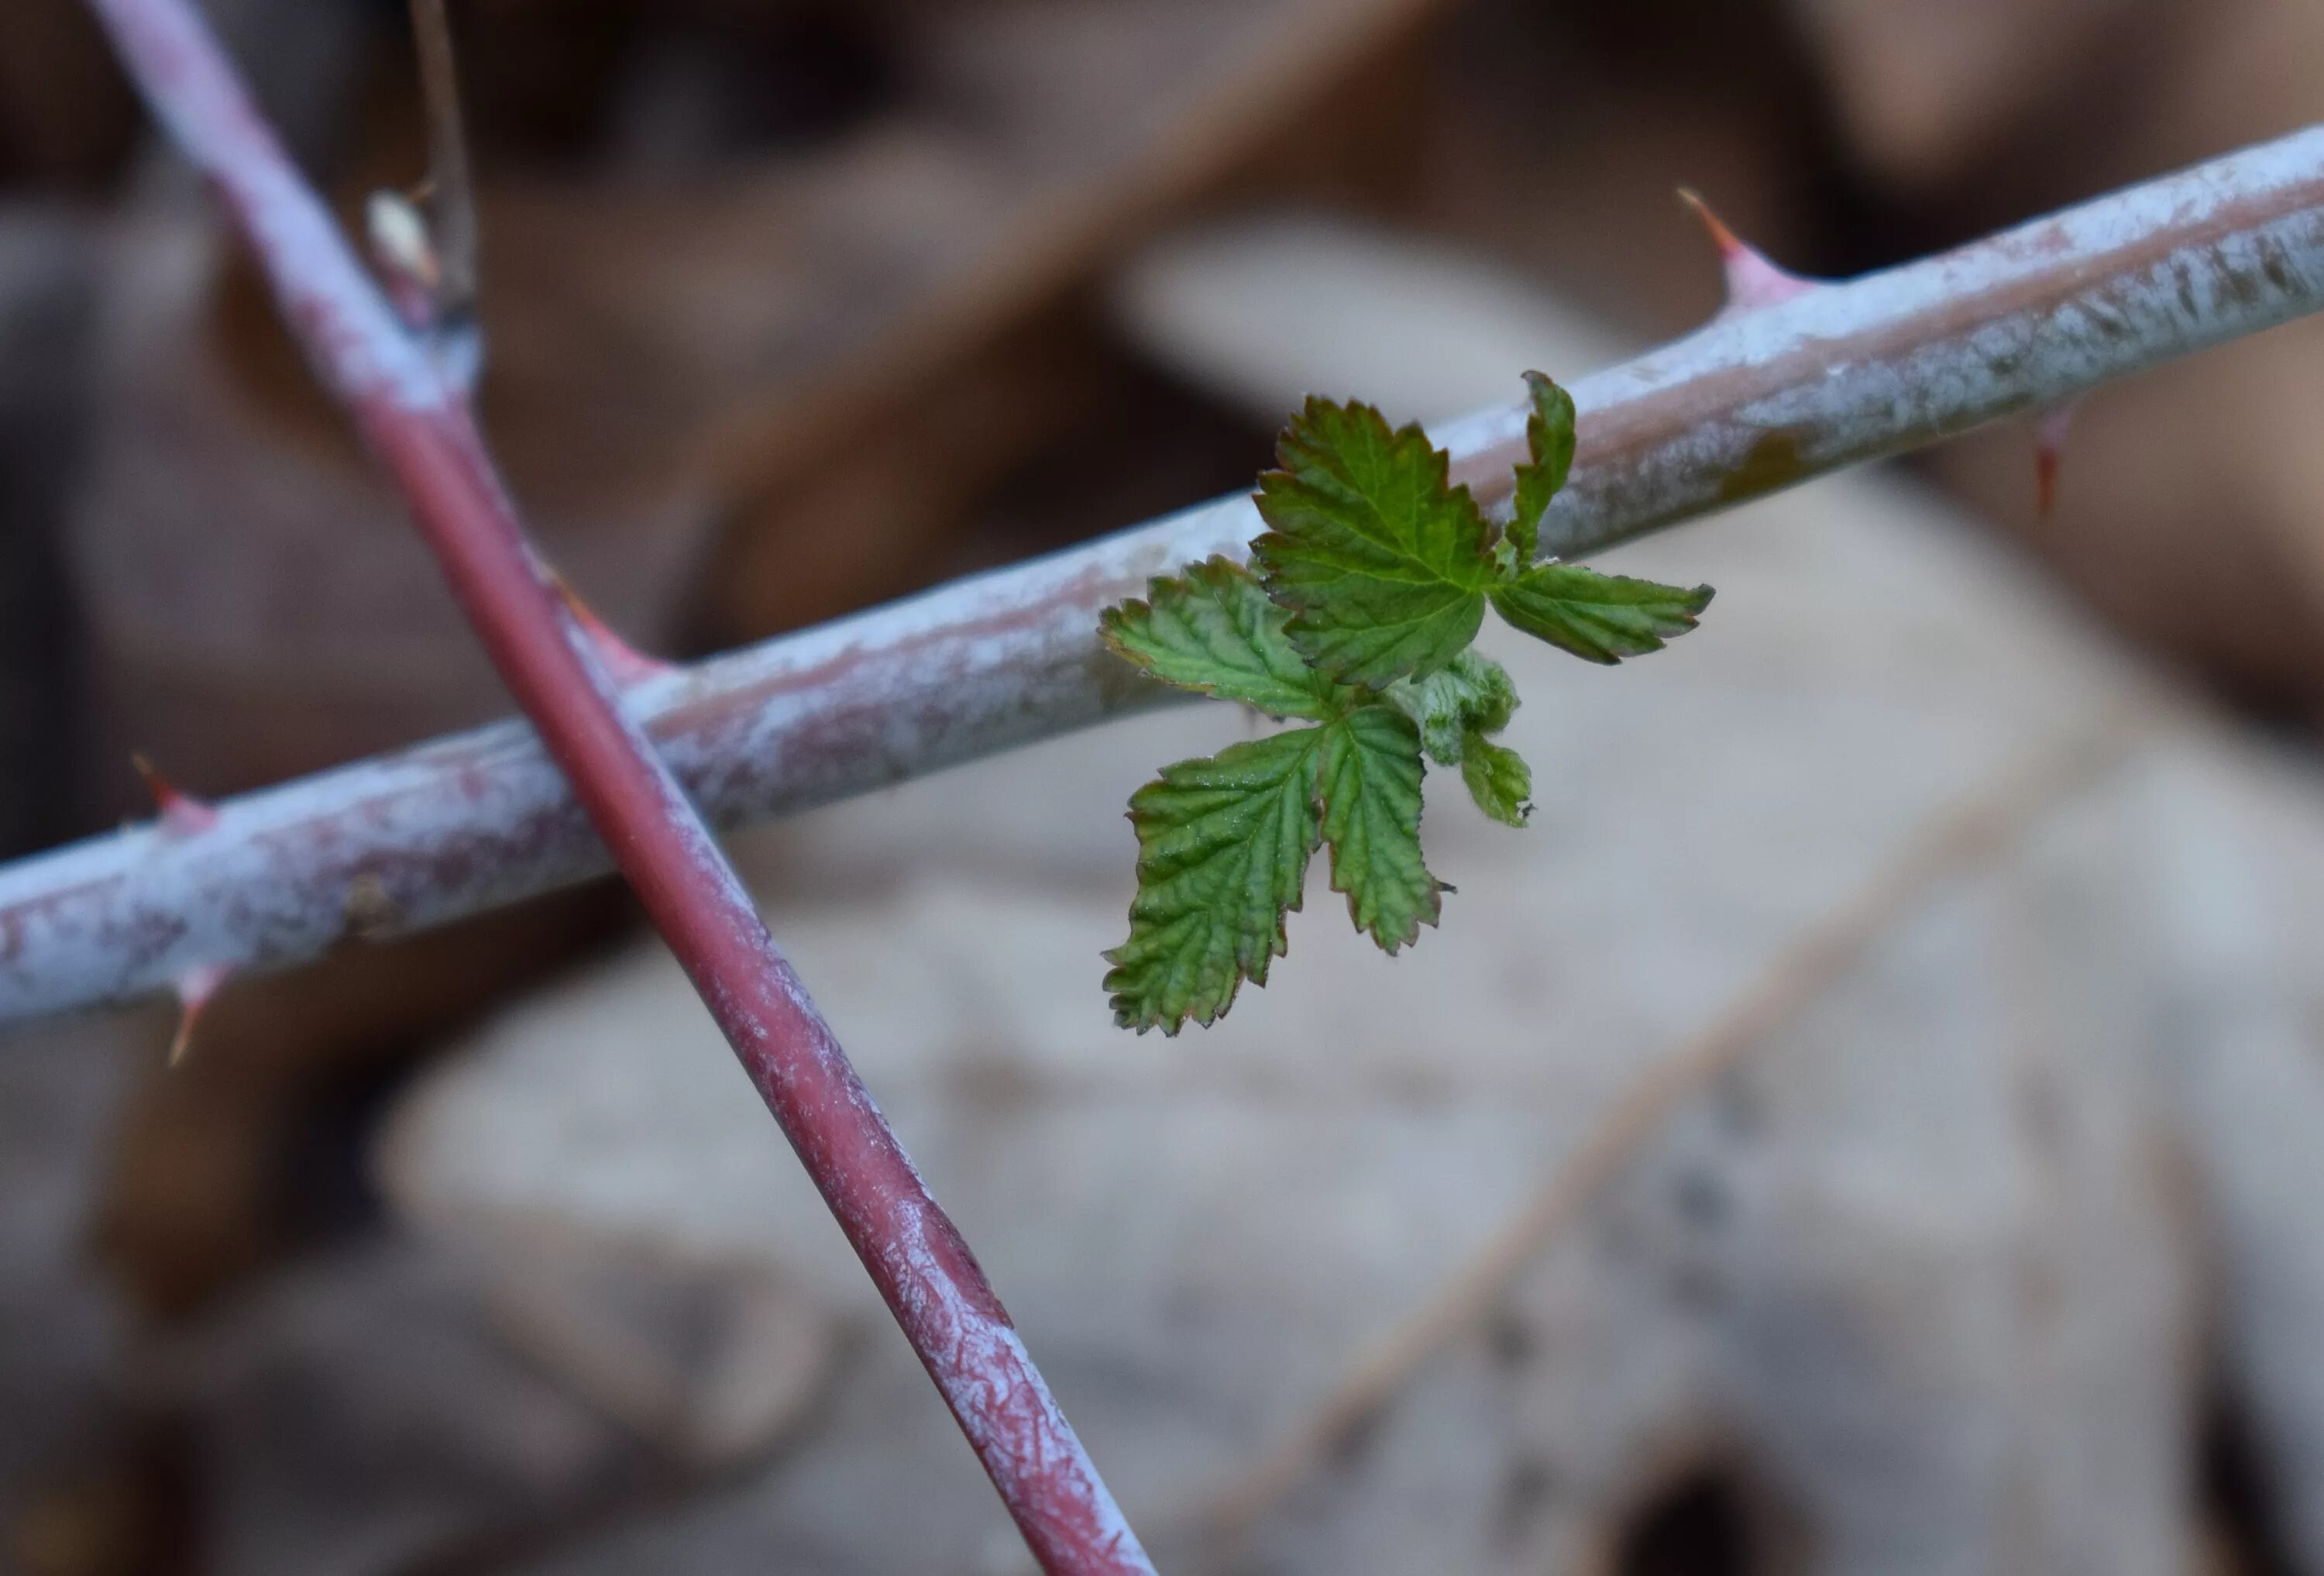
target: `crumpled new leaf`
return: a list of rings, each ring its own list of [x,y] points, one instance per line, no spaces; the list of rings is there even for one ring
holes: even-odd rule
[[[1385,690],[1385,697],[1414,720],[1429,759],[1444,767],[1461,763],[1465,735],[1473,730],[1489,735],[1507,728],[1519,703],[1513,682],[1503,665],[1473,650],[1467,650],[1443,669],[1424,678],[1400,681]]]
[[[1470,650],[1435,675],[1391,686],[1387,696],[1416,722],[1427,758],[1441,766],[1461,768],[1463,780],[1480,810],[1492,818],[1515,826],[1524,826],[1531,811],[1531,770],[1516,751],[1492,742],[1491,738],[1508,726],[1519,702],[1508,671],[1499,662]]]

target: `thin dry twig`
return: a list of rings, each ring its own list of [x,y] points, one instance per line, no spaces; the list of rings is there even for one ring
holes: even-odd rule
[[[447,324],[472,323],[478,298],[480,228],[454,49],[446,0],[411,0],[411,16],[429,147],[429,174],[428,198],[438,265],[437,304]]]

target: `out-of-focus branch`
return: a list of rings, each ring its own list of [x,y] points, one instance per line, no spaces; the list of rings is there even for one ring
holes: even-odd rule
[[[617,699],[595,641],[539,564],[469,416],[465,392],[398,321],[281,148],[189,0],[90,0],[134,81],[233,212],[310,358],[401,489],[458,602],[595,827],[733,1046],[966,1434],[1043,1569],[1058,1576],[1134,1576],[1152,1571],[965,1244],[927,1191],[680,787]],[[217,830],[181,824],[174,834],[190,845]]]
[[[2324,307],[2324,129],[2314,129],[2122,192],[1937,257],[1723,316],[1686,339],[1576,382],[1582,444],[1572,478],[1544,525],[1545,548],[1574,557],[1830,470],[1941,438]],[[272,968],[312,958],[350,936],[417,929],[565,884],[605,868],[585,816],[528,730],[503,723],[224,803],[217,828],[190,840],[143,826],[0,869],[0,1021],[149,993],[206,962]],[[1260,524],[1246,496],[1214,501],[1076,548],[721,657],[626,691],[623,701],[712,819],[728,825],[805,808],[1173,697],[1138,681],[1096,641],[1097,612],[1186,562],[1222,551],[1240,557]],[[1503,490],[1523,444],[1523,409],[1513,404],[1440,429],[1461,478],[1487,497]]]
[[[457,69],[445,0],[411,0],[411,14],[429,157],[429,209],[438,266],[437,303],[446,321],[464,324],[474,318],[478,290],[479,222],[458,85]]]

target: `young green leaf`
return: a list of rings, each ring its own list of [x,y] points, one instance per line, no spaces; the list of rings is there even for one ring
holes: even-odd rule
[[[1207,1026],[1228,1009],[1243,980],[1264,985],[1315,849],[1329,843],[1331,877],[1358,928],[1391,954],[1439,920],[1443,887],[1425,867],[1419,841],[1425,758],[1459,770],[1485,815],[1520,827],[1531,812],[1531,770],[1516,753],[1492,742],[1519,704],[1507,671],[1471,649],[1488,599],[1517,628],[1600,663],[1645,653],[1692,627],[1711,594],[1556,564],[1534,565],[1541,522],[1574,460],[1573,402],[1548,378],[1530,373],[1529,463],[1517,467],[1513,522],[1496,532],[1416,426],[1393,430],[1372,407],[1311,400],[1280,439],[1280,469],[1262,476],[1257,502],[1270,529],[1252,545],[1258,574],[1219,558],[1150,583],[1148,596],[1107,611],[1100,627],[1110,649],[1163,682],[1315,723],[1168,767],[1130,800],[1140,850],[1130,938],[1105,956],[1116,1023],[1176,1034],[1189,1018]]]
[[[1457,766],[1478,806],[1492,819],[1523,827],[1530,810],[1531,772],[1517,752],[1491,742],[1489,737],[1506,728],[1519,703],[1511,679],[1500,664],[1471,650],[1462,653],[1447,668],[1424,679],[1400,681],[1385,691],[1386,697],[1414,719],[1428,758],[1442,766]]]
[[[1408,716],[1387,705],[1357,708],[1324,729],[1322,778],[1324,809],[1322,834],[1331,846],[1332,886],[1347,896],[1352,922],[1389,954],[1416,940],[1420,925],[1438,922],[1443,887],[1425,867],[1418,836],[1424,770],[1418,730]]]
[[[1109,649],[1168,684],[1248,705],[1274,716],[1323,720],[1338,712],[1332,682],[1307,666],[1283,631],[1289,615],[1270,602],[1250,571],[1221,557],[1191,566],[1181,577],[1151,580],[1147,601],[1130,600],[1103,613],[1100,634]]]
[[[1268,596],[1291,612],[1288,638],[1311,663],[1342,682],[1373,687],[1442,668],[1471,641],[1481,624],[1484,591],[1494,578],[1494,532],[1465,488],[1448,485],[1448,461],[1416,425],[1392,430],[1376,408],[1311,398],[1278,441],[1279,469],[1262,475],[1256,502],[1270,530],[1252,544]]]
[[[1604,575],[1572,565],[1549,564],[1533,567],[1491,594],[1495,607],[1510,624],[1585,659],[1609,665],[1661,649],[1666,641],[1692,629],[1714,592],[1706,585],[1687,590],[1627,576]]]
[[[1418,728],[1427,758],[1443,766],[1459,765],[1463,758],[1463,740],[1471,730],[1489,734],[1504,730],[1519,703],[1511,679],[1501,664],[1471,650],[1462,652],[1444,668],[1425,677],[1397,681],[1383,692],[1386,698],[1411,717]]]
[[[1465,738],[1461,764],[1463,780],[1480,808],[1491,818],[1518,828],[1526,825],[1531,810],[1532,777],[1528,765],[1513,751],[1493,743],[1480,733],[1472,732]]]
[[[1516,466],[1515,515],[1507,531],[1506,569],[1512,574],[1530,567],[1538,551],[1539,523],[1551,500],[1564,486],[1576,449],[1575,406],[1568,392],[1538,371],[1525,373],[1533,404],[1526,429],[1532,463]]]
[[[1130,814],[1140,844],[1138,892],[1131,906],[1130,938],[1104,955],[1114,965],[1104,980],[1118,1026],[1176,1034],[1188,1018],[1206,1027],[1231,1004],[1243,979],[1264,985],[1271,959],[1286,951],[1285,914],[1299,907],[1305,871],[1322,834],[1316,802],[1317,763],[1326,732],[1312,726],[1232,745],[1214,757],[1178,762],[1131,797]]]

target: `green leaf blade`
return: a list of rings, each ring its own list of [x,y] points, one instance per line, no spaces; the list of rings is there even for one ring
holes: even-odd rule
[[[1526,373],[1533,407],[1526,428],[1531,463],[1516,467],[1515,515],[1507,533],[1511,550],[1507,560],[1509,572],[1520,572],[1529,567],[1538,552],[1539,524],[1549,504],[1568,479],[1576,449],[1576,410],[1570,394],[1542,373]]]
[[[1472,641],[1481,624],[1484,590],[1494,579],[1495,532],[1465,489],[1449,485],[1447,459],[1416,425],[1392,430],[1376,408],[1311,399],[1277,444],[1279,468],[1261,477],[1256,502],[1270,530],[1252,544],[1267,594],[1293,614],[1286,630],[1292,643],[1313,663],[1342,682],[1373,687],[1443,667]]]
[[[1576,566],[1552,564],[1533,567],[1491,594],[1496,610],[1513,626],[1585,659],[1606,665],[1661,650],[1668,641],[1692,630],[1714,593],[1710,585],[1679,588],[1633,577],[1605,575]]]
[[[1101,637],[1111,650],[1167,684],[1245,704],[1273,716],[1323,721],[1338,710],[1331,683],[1306,664],[1284,631],[1289,616],[1269,600],[1250,571],[1221,557],[1190,566],[1182,576],[1151,580],[1147,600],[1128,600],[1101,615]]]
[[[1131,797],[1130,816],[1139,839],[1139,889],[1131,906],[1130,938],[1104,955],[1114,965],[1104,979],[1118,1026],[1176,1034],[1188,1018],[1206,1026],[1228,1009],[1243,980],[1264,986],[1271,959],[1286,952],[1285,915],[1299,907],[1306,866],[1321,838],[1316,770],[1328,729],[1305,728],[1236,744],[1213,757],[1178,762]]]
[[[1467,736],[1460,763],[1464,783],[1480,809],[1492,819],[1520,829],[1527,824],[1532,808],[1532,775],[1528,764],[1513,751],[1492,742],[1480,733],[1472,732]]]
[[[1323,836],[1331,848],[1332,886],[1347,897],[1353,924],[1389,954],[1416,940],[1421,925],[1438,923],[1443,886],[1425,867],[1419,840],[1424,770],[1418,729],[1409,717],[1387,705],[1360,707],[1323,731],[1322,782],[1324,805]]]

